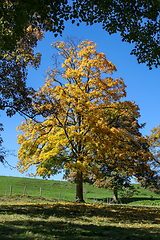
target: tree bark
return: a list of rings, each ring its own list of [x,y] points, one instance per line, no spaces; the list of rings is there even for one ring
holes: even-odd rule
[[[118,201],[118,192],[116,187],[114,187],[113,192],[113,201],[111,201],[117,203]]]
[[[77,172],[76,181],[76,202],[84,202],[83,197],[83,181],[82,172]]]

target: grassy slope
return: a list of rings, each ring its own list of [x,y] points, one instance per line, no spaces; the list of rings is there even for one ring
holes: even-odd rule
[[[6,188],[7,190],[7,196],[9,195],[10,191],[10,185],[12,185],[12,196],[20,195],[22,196],[24,192],[24,188],[26,185],[27,189],[27,195],[30,196],[40,196],[40,186],[42,190],[42,197],[45,198],[51,199],[51,198],[59,200],[60,191],[62,196],[62,200],[67,201],[74,201],[75,199],[76,186],[72,183],[64,181],[42,180],[38,179],[22,178],[10,177],[6,177],[0,176],[0,196],[4,196],[6,192]],[[98,189],[89,185],[90,184],[84,184],[84,199],[88,201],[94,201],[94,196],[99,199],[108,198],[112,197],[112,191],[107,190],[103,189]]]
[[[45,180],[25,178],[8,177],[0,176],[0,193],[1,199],[4,199],[5,194],[7,188],[7,197],[9,196],[10,190],[10,185],[12,185],[12,196],[23,196],[25,185],[27,188],[27,196],[34,197],[39,197],[40,195],[40,186],[42,190],[42,197],[51,200],[59,200],[60,192],[61,194],[63,202],[64,201],[75,201],[75,184],[73,184],[69,182],[61,181]],[[113,197],[112,196],[112,191],[108,190],[109,189],[97,188],[93,187],[88,184],[84,184],[84,200],[88,202],[93,203],[96,198],[97,203],[102,203],[104,199]],[[139,187],[139,185],[135,186],[138,187],[138,191],[139,191],[138,195],[134,195],[133,198],[130,199],[129,204],[137,204],[146,205],[147,203],[150,205],[159,205],[160,207],[160,194],[157,194],[150,192],[146,189]]]

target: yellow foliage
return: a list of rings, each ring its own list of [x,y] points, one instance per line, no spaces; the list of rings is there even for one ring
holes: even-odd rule
[[[33,107],[37,114],[42,116],[42,122],[35,121],[31,119],[22,122],[21,126],[16,129],[22,133],[18,135],[18,142],[21,146],[18,155],[19,160],[18,167],[19,171],[27,171],[30,166],[37,165],[37,174],[44,176],[44,164],[51,163],[58,169],[62,167],[70,172],[73,171],[79,171],[85,173],[89,172],[99,173],[98,161],[114,166],[115,161],[117,169],[121,169],[124,164],[130,165],[132,164],[124,160],[129,156],[133,157],[133,152],[128,144],[123,143],[122,139],[129,140],[133,140],[133,137],[127,134],[127,129],[120,129],[110,123],[118,114],[124,116],[130,116],[130,112],[137,117],[139,116],[138,109],[134,103],[129,102],[120,102],[121,98],[126,97],[125,86],[123,79],[114,79],[106,75],[111,74],[116,70],[114,64],[107,60],[105,54],[101,53],[97,53],[96,46],[92,41],[87,40],[83,42],[76,47],[70,45],[67,49],[67,45],[63,42],[56,42],[52,45],[64,59],[62,66],[63,72],[56,67],[48,70],[46,81],[43,87],[37,90],[33,99]],[[60,156],[65,155],[63,167],[61,161],[53,161],[52,157]],[[50,167],[48,167],[47,177],[52,173]],[[123,146],[123,150],[119,146],[120,142]]]

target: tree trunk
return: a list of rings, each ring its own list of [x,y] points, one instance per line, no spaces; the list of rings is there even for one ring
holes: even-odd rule
[[[114,187],[113,192],[113,201],[111,201],[117,203],[118,201],[118,192],[116,187]]]
[[[76,202],[84,202],[83,197],[83,181],[82,172],[77,172],[76,181]]]

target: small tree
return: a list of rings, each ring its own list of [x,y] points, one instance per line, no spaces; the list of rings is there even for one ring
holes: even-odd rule
[[[153,128],[151,131],[152,132],[150,136],[149,135],[150,144],[150,148],[154,156],[155,162],[154,160],[154,165],[152,165],[156,168],[159,168],[160,166],[160,125],[157,125],[159,126]]]
[[[133,195],[137,193],[137,192],[136,188],[132,185],[130,185],[126,187],[124,186],[123,185],[120,193],[121,197],[127,199],[133,197]]]
[[[150,190],[158,193],[159,191],[160,193],[160,125],[159,125],[151,130],[152,133],[149,137],[150,145],[150,149],[154,157],[154,161],[150,162],[152,169],[155,169],[157,172],[157,176],[156,174],[155,180],[150,187]]]
[[[18,142],[21,146],[18,155],[19,160],[18,169],[23,172],[28,170],[31,165],[36,165],[37,169],[36,174],[45,177],[55,173],[61,169],[65,169],[66,173],[76,172],[76,197],[77,201],[83,201],[83,175],[89,172],[98,174],[99,170],[95,163],[100,160],[102,163],[104,153],[110,154],[113,150],[112,146],[118,144],[118,140],[122,132],[114,127],[109,127],[105,119],[108,109],[112,109],[112,115],[116,110],[116,106],[120,99],[126,95],[125,90],[125,85],[122,79],[114,79],[106,75],[112,73],[117,70],[114,65],[106,59],[105,54],[96,52],[96,44],[88,40],[76,45],[74,41],[68,40],[68,42],[54,42],[53,47],[58,50],[59,55],[63,57],[63,62],[60,68],[58,68],[58,61],[55,55],[55,64],[53,69],[49,69],[45,84],[42,88],[37,91],[33,99],[33,107],[36,114],[41,116],[41,122],[31,119],[24,121],[18,129],[23,133],[19,135]]]

